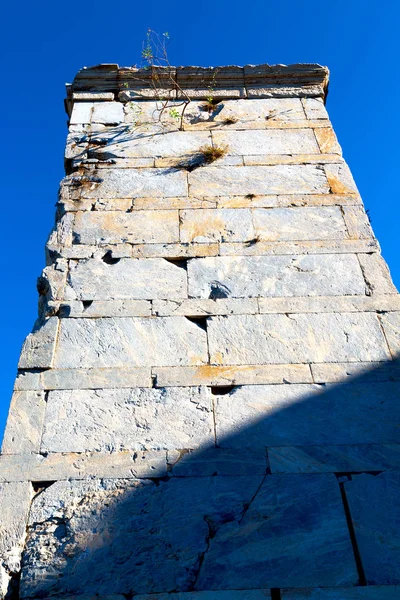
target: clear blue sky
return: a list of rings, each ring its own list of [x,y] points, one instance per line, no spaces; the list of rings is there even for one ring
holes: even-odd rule
[[[400,4],[394,0],[307,0],[251,0],[244,2],[229,0],[182,2],[99,0],[60,2],[56,0],[33,2],[6,2],[2,9],[1,56],[1,125],[2,250],[0,254],[2,335],[0,366],[0,437],[7,413],[21,345],[36,317],[36,279],[44,265],[44,245],[53,222],[59,180],[63,177],[63,150],[66,133],[66,116],[63,108],[64,84],[71,81],[79,68],[105,62],[128,66],[140,61],[141,42],[148,27],[160,32],[168,31],[171,37],[170,54],[171,64],[205,65],[316,62],[331,68],[331,81],[327,107],[347,159],[372,219],[372,224],[396,283],[400,287],[398,174],[399,154],[399,107],[398,42],[400,27]]]

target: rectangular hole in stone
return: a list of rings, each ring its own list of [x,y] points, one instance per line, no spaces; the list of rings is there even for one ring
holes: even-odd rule
[[[185,316],[186,319],[194,323],[195,324],[200,328],[205,331],[207,331],[207,317],[193,317]]]

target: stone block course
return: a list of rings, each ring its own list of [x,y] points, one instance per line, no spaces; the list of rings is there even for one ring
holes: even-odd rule
[[[104,367],[112,368],[134,367],[196,365],[204,364],[208,361],[206,334],[198,325],[183,317],[166,317],[154,319],[122,317],[124,318],[74,319],[61,319],[58,347],[54,363],[54,368],[61,369],[94,368]]]
[[[214,436],[211,399],[206,388],[175,388],[153,390],[146,388],[111,390],[82,391],[78,390],[49,392],[41,448],[41,452],[109,452],[125,450],[162,450],[178,448],[195,448],[201,446],[214,444]]]
[[[118,244],[122,242],[137,243],[173,243],[179,241],[179,230],[178,213],[172,210],[164,211],[147,211],[143,210],[130,213],[105,211],[101,212],[87,212],[77,213],[74,223],[73,233],[75,243],[100,245],[107,244]]]
[[[136,299],[140,300],[163,299],[171,295],[175,298],[187,298],[187,275],[184,269],[161,258],[132,259],[128,258],[122,258],[115,264],[109,264],[103,260],[90,260],[78,261],[70,265],[69,279],[70,297],[85,300],[105,301],[110,300],[131,300]]]
[[[235,315],[223,317],[211,317],[208,322],[210,359],[212,364],[220,365],[251,364],[275,364],[284,363],[384,361],[391,358],[376,315],[368,313],[323,313],[325,314],[259,315]]]
[[[5,433],[1,450],[2,454],[25,454],[39,451],[46,403],[44,393],[39,391],[16,391],[13,395]]]
[[[365,295],[365,283],[356,256],[349,254],[339,255],[279,256],[228,256],[192,260],[188,262],[188,295],[193,298],[208,298],[212,293],[212,289],[219,286],[228,298],[263,297],[341,295]]]

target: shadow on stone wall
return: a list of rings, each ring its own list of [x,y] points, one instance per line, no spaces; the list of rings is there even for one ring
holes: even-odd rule
[[[32,522],[24,555],[20,592],[22,597],[44,598],[72,594],[125,594],[129,599],[136,594],[199,590],[224,590],[400,584],[400,508],[398,504],[400,477],[394,470],[400,465],[400,430],[400,361],[393,361],[336,385],[238,386],[231,390],[215,389],[214,403],[232,417],[232,433],[219,440],[219,448],[184,454],[170,469],[169,476],[160,479],[64,481],[53,483],[36,497],[31,515]],[[280,392],[290,390],[298,392],[275,410]],[[388,587],[380,599],[396,597]],[[230,591],[224,599],[237,597]],[[246,414],[252,419],[243,426]]]

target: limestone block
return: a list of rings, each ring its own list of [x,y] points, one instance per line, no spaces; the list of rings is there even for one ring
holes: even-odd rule
[[[383,361],[391,358],[376,316],[370,313],[324,313],[320,314],[265,315],[234,315],[223,317],[209,317],[208,322],[208,332],[210,359],[212,364],[218,365],[286,363]]]
[[[132,205],[132,210],[143,210],[176,209],[217,208],[217,198],[198,198],[190,196],[192,197],[162,198],[138,198],[133,200]]]
[[[216,113],[213,117],[213,122],[225,124],[228,120],[238,120],[232,124],[234,127],[241,123],[248,125],[249,122],[258,122],[263,125],[266,120],[275,122],[305,120],[305,114],[302,105],[301,100],[296,98],[267,98],[263,99],[252,99],[224,100],[218,104]],[[190,105],[187,111],[189,121],[192,123],[195,117]]]
[[[14,391],[21,391],[38,390],[42,389],[40,381],[41,372],[27,372],[19,372],[17,375],[14,386]]]
[[[335,154],[296,154],[292,155],[266,154],[253,155],[243,156],[243,164],[247,166],[258,165],[276,165],[283,164],[281,165],[316,164],[320,165],[330,163],[336,164],[338,161],[338,156]]]
[[[146,300],[101,300],[99,301],[89,301],[89,306],[80,301],[73,301],[61,305],[62,314],[64,314],[70,318],[82,317],[87,318],[112,317],[125,316],[151,316],[151,302]]]
[[[362,206],[346,206],[342,207],[344,219],[345,220],[347,229],[351,238],[374,238],[374,236],[369,220],[365,211]]]
[[[119,102],[93,102],[93,110],[91,120],[91,122],[96,123],[100,123],[110,125],[118,124],[124,122],[124,115],[123,104]]]
[[[294,313],[337,312],[382,311],[395,311],[400,310],[400,295],[395,295],[360,296],[337,296],[303,297],[281,298],[258,298],[259,313]]]
[[[71,264],[69,276],[69,283],[77,298],[85,300],[138,299],[160,299],[172,296],[176,298],[187,298],[187,275],[185,269],[178,266],[161,258],[134,259],[122,258],[115,264],[108,264],[102,260],[89,259]]]
[[[171,478],[167,483],[138,480],[97,480],[56,482],[35,498],[31,512],[20,590],[21,598],[59,596],[76,593],[97,595],[106,589],[109,594],[118,593],[126,594],[155,593],[162,589],[188,590],[193,588],[199,568],[199,557],[208,547],[209,527],[204,518],[205,514],[215,529],[226,528],[227,517],[237,523],[243,512],[243,506],[250,503],[263,477],[233,477]],[[332,544],[346,554],[340,532],[333,534]],[[257,553],[252,553],[252,564],[257,562]],[[67,546],[68,554],[61,552]],[[134,544],[127,542],[134,539]]]
[[[208,298],[218,286],[229,297],[266,297],[331,295],[358,294],[365,294],[365,285],[356,256],[350,254],[332,255],[316,255],[241,256],[226,256],[194,259],[188,262],[188,292],[190,297]]]
[[[219,244],[215,242],[214,243],[168,244],[160,244],[134,245],[132,249],[132,256],[135,258],[145,258],[158,257],[174,259],[199,257],[212,256],[217,256],[219,252]]]
[[[166,197],[187,196],[187,174],[182,171],[178,171],[170,169],[111,169],[102,171],[102,181],[82,188],[82,198],[115,198]]]
[[[329,164],[324,165],[324,169],[327,177],[331,192],[334,194],[344,194],[359,193],[351,173],[348,167],[345,163],[335,165]]]
[[[223,298],[217,299],[210,299],[164,300],[154,300],[152,304],[154,315],[159,316],[181,315],[186,316],[221,315],[234,314],[254,314],[259,312],[257,298],[239,298],[237,299]]]
[[[65,159],[83,159],[87,157],[86,153],[88,148],[88,143],[86,139],[82,140],[83,136],[82,132],[70,132],[67,137],[65,151]]]
[[[142,387],[152,387],[150,368],[131,368],[127,365],[125,368],[77,369],[53,369],[46,371],[41,374],[41,389],[52,390],[91,389],[127,388],[139,386]]]
[[[90,92],[73,92],[72,97],[73,101],[114,101],[114,93],[110,92],[100,92],[93,90]]]
[[[75,243],[92,244],[145,243],[171,243],[179,241],[179,224],[177,211],[170,210],[150,211],[143,210],[127,213],[118,211],[96,212],[81,212],[76,214],[73,233]]]
[[[234,476],[257,475],[263,475],[267,473],[268,462],[265,450],[252,452],[251,450],[246,450],[245,454],[235,450],[216,448],[210,448],[205,450],[198,450],[179,452],[177,457],[173,459],[169,457],[168,462],[173,476],[184,477]],[[173,452],[168,452],[168,456],[173,454]]]
[[[149,389],[145,388],[110,390],[92,390],[50,391],[48,397],[48,403],[44,425],[41,452],[111,452],[125,450],[158,450],[180,448],[193,448],[214,444],[213,420],[211,399],[206,388],[192,388]]]
[[[58,349],[56,354],[54,367],[68,369],[78,368],[125,367],[129,365],[133,367],[160,366],[201,365],[208,361],[206,332],[197,325],[184,317],[134,318],[122,318],[80,319],[61,319]]]
[[[315,128],[314,131],[317,142],[321,153],[326,153],[342,155],[342,150],[337,140],[334,130],[330,127],[325,128]]]
[[[364,445],[358,444],[356,445],[345,445],[335,446],[323,445],[284,447],[273,446],[268,448],[268,455],[270,467],[273,473],[318,473],[329,472],[333,473],[398,470],[400,466],[400,445],[392,444],[378,444]]]
[[[213,145],[218,146],[227,146],[227,153],[237,155],[254,155],[256,149],[258,154],[272,154],[276,155],[283,154],[320,154],[320,149],[316,141],[314,133],[311,129],[271,129],[266,131],[260,130],[236,131],[220,131],[216,130],[212,132]]]
[[[19,571],[20,567],[20,559],[26,534],[26,525],[32,493],[32,489],[30,483],[26,482],[0,483],[1,526],[0,531],[0,561],[3,567],[9,573],[14,573]]]
[[[396,294],[397,290],[392,281],[388,267],[382,256],[376,253],[372,253],[370,254],[359,254],[359,260],[364,277],[371,294]]]
[[[210,133],[203,131],[196,132],[176,131],[160,131],[162,132],[144,133],[137,135],[126,134],[120,139],[117,138],[115,142],[111,141],[107,146],[102,147],[99,153],[106,158],[112,158],[119,157],[123,158],[142,157],[164,157],[181,157],[186,155],[189,157],[199,152],[200,148],[211,143]]]
[[[200,210],[186,210],[180,211],[180,236],[183,243],[198,242],[196,243],[219,241],[239,242],[252,240],[255,236],[251,211],[248,209],[202,209]]]
[[[248,98],[269,98],[296,97],[300,98],[307,97],[324,97],[325,91],[322,85],[308,85],[310,86],[291,84],[286,85],[271,83],[273,84],[251,84],[247,83],[246,87]]]
[[[344,240],[283,241],[265,242],[254,241],[254,243],[231,242],[221,243],[219,255],[223,256],[237,255],[247,256],[270,255],[323,254],[349,254],[379,252],[379,247],[375,239],[361,240],[342,239]]]
[[[391,312],[383,315],[379,315],[379,319],[383,328],[385,336],[389,346],[390,351],[393,357],[397,356],[400,357],[400,312]]]
[[[327,112],[322,98],[302,98],[301,102],[305,112],[307,119],[313,120],[318,119],[329,119],[329,116]]]
[[[325,194],[329,192],[329,187],[326,176],[321,167],[312,165],[275,165],[277,166],[243,167],[204,167],[189,173],[189,182],[192,195],[225,195],[230,194],[235,195],[258,194],[310,194],[314,193]],[[326,168],[333,165],[325,165]]]
[[[400,592],[400,586],[386,586],[346,587],[303,589],[282,589],[281,594],[282,600],[397,600]]]
[[[245,365],[235,366],[225,366],[205,365],[198,367],[157,367],[152,370],[155,377],[155,383],[157,387],[202,385],[219,386],[275,383],[312,383],[312,378],[309,366],[304,364],[276,365],[271,364],[266,366]]]
[[[88,453],[50,453],[45,456],[41,454],[17,455],[0,455],[0,482],[29,481],[38,482],[71,479],[77,480],[92,477],[117,479],[122,478],[152,478],[165,477],[167,473],[166,451],[132,452],[120,452],[102,453],[98,452]]]
[[[88,124],[91,122],[91,118],[93,110],[94,102],[75,102],[73,108],[72,114],[70,120],[70,125],[84,124]]]
[[[398,361],[389,361],[387,362],[370,362],[348,363],[328,363],[314,364],[310,365],[313,377],[315,383],[335,382],[339,383],[344,381],[349,378],[353,378],[357,377],[364,382],[369,381],[373,382],[382,381],[400,381],[400,365]]]
[[[28,335],[23,345],[19,362],[18,367],[20,369],[50,368],[52,365],[57,336],[59,321],[57,317],[51,317],[43,323],[39,321],[36,323],[32,333]]]
[[[384,584],[388,585],[400,583],[400,577],[398,567],[400,556],[400,535],[398,526],[400,515],[398,499],[400,491],[400,473],[388,472],[375,476],[367,474],[361,474],[352,476],[351,480],[344,483],[345,490],[358,547],[366,578],[368,584],[375,585]]]
[[[1,451],[4,454],[23,454],[39,451],[43,422],[46,404],[43,392],[35,391],[20,391],[13,394]]]
[[[226,590],[208,591],[188,592],[153,594],[149,595],[147,594],[135,596],[135,600],[265,600],[270,598],[270,591],[266,589],[262,590]]]
[[[241,386],[224,395],[214,394],[216,430],[218,445],[223,448],[262,448],[266,446],[290,446],[370,444],[398,444],[398,436],[396,430],[400,410],[398,400],[400,386],[397,382],[371,383],[347,383],[343,385],[326,384],[326,386],[302,384],[264,385]]]
[[[253,209],[254,226],[257,239],[261,241],[288,240],[309,240],[332,239],[343,239],[347,237],[346,226],[340,208],[332,206],[333,207],[321,207],[287,208],[265,209]]]
[[[358,577],[338,485],[333,475],[269,475],[265,479],[249,508],[245,511],[239,526],[233,521],[225,524],[210,541],[196,585],[197,589],[226,589],[228,583],[234,589],[250,586],[256,588],[277,587],[285,581],[285,586],[304,587],[333,585],[339,582],[353,586],[357,582]],[[295,497],[295,511],[292,505]]]

